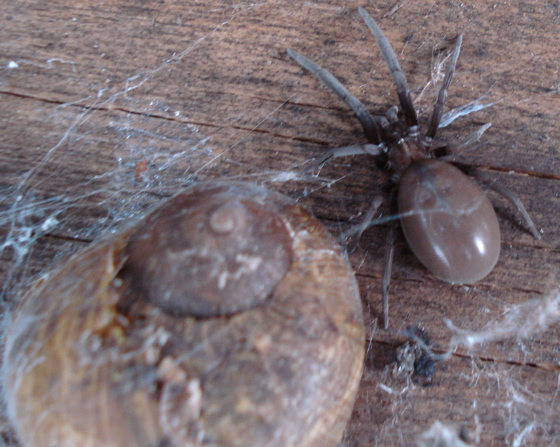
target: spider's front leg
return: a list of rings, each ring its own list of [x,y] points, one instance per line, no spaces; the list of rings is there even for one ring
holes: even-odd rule
[[[375,21],[364,8],[359,7],[358,10],[366,24],[376,39],[383,56],[389,68],[397,88],[399,99],[408,127],[418,126],[418,121],[417,114],[410,96],[410,90],[406,78],[401,69],[393,49],[386,37]]]
[[[381,129],[384,124],[380,122],[383,118],[372,116],[360,100],[350,93],[338,79],[328,71],[324,69],[317,64],[293,49],[289,48],[287,51],[289,55],[304,68],[308,70],[312,73],[327,87],[341,99],[353,110],[361,124],[370,143],[377,145],[381,143]]]

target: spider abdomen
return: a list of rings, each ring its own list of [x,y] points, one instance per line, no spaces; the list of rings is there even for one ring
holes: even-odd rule
[[[398,201],[401,224],[408,243],[416,256],[432,273],[441,279],[453,283],[473,283],[487,276],[493,269],[498,259],[500,250],[500,233],[498,221],[493,207],[486,195],[473,181],[457,168],[446,162],[430,159],[412,163],[403,174],[399,182]]]

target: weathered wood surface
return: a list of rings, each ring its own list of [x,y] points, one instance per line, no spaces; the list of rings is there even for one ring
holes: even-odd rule
[[[132,3],[115,0],[104,2],[27,1],[7,2],[2,6],[0,34],[0,184],[1,278],[4,298],[9,301],[34,277],[110,228],[114,228],[191,182],[220,177],[251,180],[295,196],[337,232],[365,212],[378,186],[386,179],[367,158],[337,159],[323,169],[318,177],[303,173],[310,160],[332,147],[365,141],[358,122],[342,103],[286,55],[286,47],[294,47],[331,71],[375,112],[382,112],[397,99],[394,87],[373,39],[355,9],[363,5],[376,18],[397,51],[423,119],[427,118],[436,90],[432,81],[443,39],[463,32],[465,41],[448,103],[454,108],[480,98],[495,105],[461,119],[439,133],[442,139],[461,138],[488,121],[493,123],[476,149],[463,155],[462,160],[484,168],[518,192],[543,233],[542,241],[533,240],[505,200],[492,196],[501,218],[503,251],[495,271],[474,287],[450,286],[431,277],[398,239],[391,293],[391,329],[378,328],[385,227],[369,229],[348,252],[359,279],[369,333],[368,352],[362,387],[345,440],[346,446],[409,445],[436,420],[449,423],[479,445],[556,445],[560,443],[559,368],[559,323],[523,341],[514,339],[482,345],[471,351],[461,348],[447,361],[438,365],[432,386],[424,387],[390,373],[396,347],[404,341],[401,331],[409,326],[423,327],[440,350],[445,350],[452,335],[442,322],[445,316],[464,329],[479,329],[522,302],[548,295],[560,282],[560,140],[559,53],[560,9],[556,1],[486,2],[304,2],[149,1]],[[4,435],[7,445],[15,445],[6,426]]]

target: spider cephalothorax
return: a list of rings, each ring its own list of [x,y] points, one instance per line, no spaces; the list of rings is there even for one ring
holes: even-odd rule
[[[398,190],[397,200],[400,223],[411,249],[423,264],[439,278],[452,283],[473,283],[488,275],[497,262],[500,250],[500,232],[495,212],[484,191],[458,168],[438,157],[447,153],[447,146],[437,147],[432,144],[441,122],[449,85],[454,74],[462,42],[462,35],[457,37],[443,82],[426,131],[421,131],[406,79],[402,72],[392,47],[379,27],[366,11],[360,7],[359,12],[376,39],[396,85],[403,116],[400,120],[394,106],[384,116],[375,116],[330,73],[294,50],[288,48],[288,54],[305,68],[313,73],[354,111],[362,126],[369,143],[342,147],[330,151],[317,162],[321,164],[332,158],[349,155],[368,154],[373,156],[379,168],[391,171]],[[473,171],[474,176],[509,199],[521,213],[534,236],[540,239],[540,234],[516,195],[501,185],[489,181],[482,173]],[[385,327],[388,323],[388,289],[393,252],[392,231],[390,232],[383,285]],[[475,141],[491,125],[487,124],[467,139],[465,143]],[[369,212],[369,221],[359,227],[364,228],[372,222],[373,213]]]

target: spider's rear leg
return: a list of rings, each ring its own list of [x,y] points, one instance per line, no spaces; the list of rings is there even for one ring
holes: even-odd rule
[[[361,124],[369,141],[374,144],[381,144],[381,139],[380,118],[372,116],[363,104],[344,87],[340,81],[329,72],[321,67],[317,64],[293,49],[289,48],[287,51],[290,56],[304,68],[310,71],[327,87],[341,99],[353,110]]]
[[[469,170],[469,174],[495,191],[507,199],[515,207],[522,217],[533,236],[537,239],[541,239],[541,234],[537,228],[518,195],[508,188],[490,177],[489,175],[478,169],[474,168]]]
[[[396,85],[400,103],[407,123],[408,127],[416,126],[418,122],[417,114],[412,102],[410,95],[410,91],[405,77],[401,69],[395,54],[388,40],[372,17],[367,12],[364,8],[360,7],[357,9],[370,30],[377,40],[380,50],[390,70],[392,76]]]
[[[384,193],[378,193],[374,198],[370,206],[366,212],[362,220],[358,225],[354,225],[344,232],[342,234],[340,237],[341,242],[346,245],[347,240],[351,238],[355,237],[359,238],[365,230],[371,226],[376,225],[381,221],[378,219],[374,219],[374,216],[379,208],[384,202]]]
[[[345,245],[350,237],[361,237],[362,233],[369,227],[383,223],[389,223],[387,237],[385,245],[384,267],[382,279],[383,326],[386,330],[389,326],[389,288],[391,280],[394,253],[395,229],[398,224],[395,220],[399,218],[398,214],[387,217],[374,219],[374,216],[379,208],[383,203],[386,196],[386,190],[375,196],[373,202],[363,218],[361,223],[352,227],[344,232],[340,238]]]

